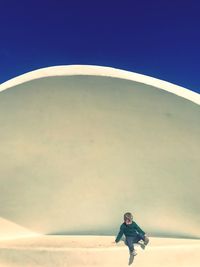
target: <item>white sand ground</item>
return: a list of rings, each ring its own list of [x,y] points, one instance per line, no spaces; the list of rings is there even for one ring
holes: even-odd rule
[[[140,247],[136,246],[136,249],[138,254],[134,259],[130,259],[127,248],[122,240],[118,245],[113,243],[114,237],[108,236],[42,236],[40,237],[4,241],[0,243],[0,266],[3,267],[58,267],[79,267],[84,266],[91,267],[95,266],[104,267],[113,267],[133,265],[139,267],[145,266],[158,267],[199,267],[200,261],[200,240],[156,238],[150,238],[150,243],[144,251]]]

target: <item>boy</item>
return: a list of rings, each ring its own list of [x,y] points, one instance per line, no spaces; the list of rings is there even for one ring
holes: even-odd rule
[[[120,230],[115,240],[116,243],[118,243],[124,234],[126,238],[125,243],[128,247],[129,249],[130,255],[136,256],[137,254],[135,250],[134,249],[134,243],[139,243],[143,249],[144,249],[147,244],[149,243],[149,239],[143,230],[133,221],[133,217],[131,213],[129,212],[128,212],[124,214],[124,223],[120,226]]]

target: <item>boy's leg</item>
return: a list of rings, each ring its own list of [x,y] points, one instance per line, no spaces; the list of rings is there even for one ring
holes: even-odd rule
[[[134,243],[139,243],[144,250],[145,246],[149,243],[149,238],[145,235],[137,234],[137,236],[135,238]],[[142,240],[144,242],[139,242]]]
[[[134,250],[134,246],[133,244],[134,242],[134,238],[129,236],[127,236],[125,242],[125,243],[128,247],[131,254]]]
[[[143,240],[143,236],[139,234],[137,234],[134,238],[134,243],[137,243],[141,240]]]

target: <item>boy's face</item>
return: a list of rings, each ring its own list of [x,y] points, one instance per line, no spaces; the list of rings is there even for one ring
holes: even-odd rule
[[[130,224],[132,223],[131,220],[127,219],[125,220],[125,224],[129,225]]]

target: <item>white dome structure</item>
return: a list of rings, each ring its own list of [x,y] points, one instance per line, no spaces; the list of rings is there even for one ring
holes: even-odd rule
[[[200,237],[199,193],[200,171],[200,107],[200,95],[184,88],[160,80],[126,71],[105,67],[104,66],[62,66],[40,69],[20,76],[0,85],[0,120],[1,124],[0,139],[1,152],[0,157],[0,212],[2,219],[14,223],[31,231],[44,234],[61,234],[112,235],[116,234],[124,212],[132,211],[135,219],[142,228],[153,236],[184,237]]]

